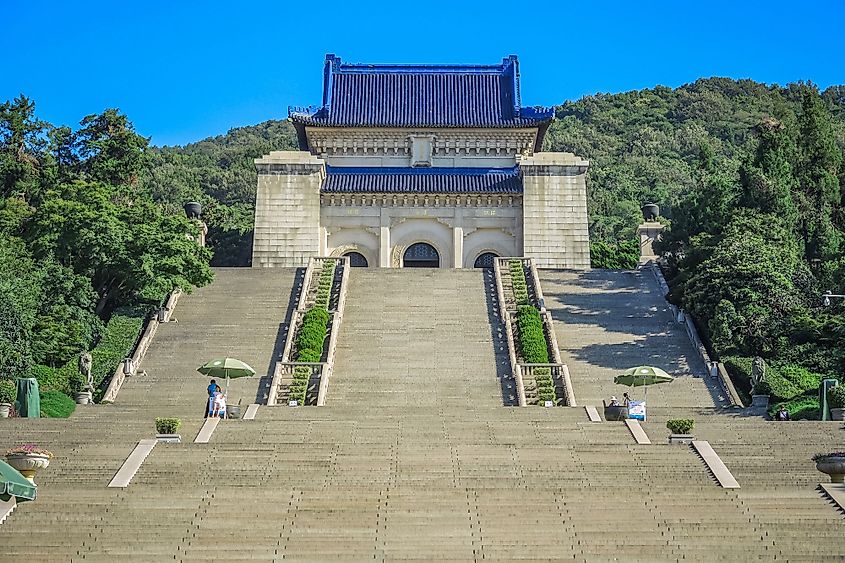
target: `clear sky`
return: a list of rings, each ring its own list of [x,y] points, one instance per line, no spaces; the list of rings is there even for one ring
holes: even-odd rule
[[[658,85],[677,86],[701,77],[724,76],[781,84],[808,79],[823,87],[845,83],[845,0],[790,2],[754,0],[648,2],[644,0],[613,1],[499,2],[450,1],[334,2],[144,0],[140,1],[0,0],[0,102],[23,93],[35,99],[39,116],[55,124],[76,125],[83,116],[118,106],[154,144],[184,144],[240,126],[287,117],[287,106],[320,103],[324,54],[334,52],[348,62],[399,63],[460,63],[495,64],[511,52],[520,56],[524,105],[552,105],[597,92],[618,92]]]

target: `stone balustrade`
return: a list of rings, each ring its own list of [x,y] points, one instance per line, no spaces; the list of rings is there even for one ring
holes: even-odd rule
[[[526,383],[530,382],[529,389],[536,389],[535,372],[537,368],[549,368],[555,385],[556,393],[560,395],[567,406],[577,406],[568,368],[561,360],[552,317],[545,307],[545,301],[536,267],[532,259],[525,257],[509,257],[494,259],[494,269],[501,314],[505,327],[510,359],[517,390],[519,405],[525,407],[528,403],[526,392]],[[524,269],[528,270],[526,277],[529,303],[539,310],[547,345],[552,362],[548,364],[527,364],[523,362],[514,334],[514,327],[518,307],[510,276],[509,263],[514,260],[519,260]]]
[[[169,322],[182,291],[177,288],[168,297],[164,305],[157,313],[148,319],[141,336],[137,343],[132,355],[129,359],[128,366],[126,361],[120,363],[116,368],[101,401],[103,403],[112,403],[116,398],[126,378],[136,374],[157,331],[159,324]]]
[[[344,310],[350,265],[349,257],[311,257],[307,266],[297,304],[297,309],[293,311],[282,355],[276,365],[267,404],[271,406],[288,403],[284,400],[287,387],[292,381],[294,370],[297,366],[307,366],[311,371],[309,382],[309,391],[315,382],[317,386],[316,406],[324,406],[329,382],[333,369],[337,340]],[[335,261],[337,265],[329,300],[328,344],[325,350],[325,361],[316,363],[292,361],[296,338],[303,316],[309,308],[313,307],[316,301],[320,272],[328,261]]]

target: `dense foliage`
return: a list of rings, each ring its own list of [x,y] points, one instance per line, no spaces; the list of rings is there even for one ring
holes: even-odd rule
[[[40,412],[41,416],[51,418],[67,418],[75,411],[76,405],[75,401],[65,394],[59,391],[52,390],[48,390],[40,393]]]
[[[198,227],[183,216],[158,204],[139,182],[149,169],[148,139],[137,134],[128,119],[113,108],[83,118],[78,129],[54,126],[36,118],[34,101],[22,96],[0,104],[0,265],[0,379],[35,376],[46,391],[68,393],[81,384],[76,362],[79,354],[101,343],[94,352],[94,372],[98,384],[127,352],[102,353],[119,331],[121,339],[135,341],[140,323],[124,324],[114,312],[118,307],[135,306],[147,311],[177,286],[187,291],[211,281],[210,252],[197,246],[187,235],[198,236]]]
[[[530,305],[519,305],[517,312],[517,329],[519,337],[521,355],[524,363],[537,364],[545,364],[549,363],[549,354],[541,317],[537,308]]]

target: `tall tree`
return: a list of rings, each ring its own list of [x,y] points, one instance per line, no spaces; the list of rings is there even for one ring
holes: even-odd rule
[[[101,114],[94,114],[87,116],[80,122],[81,128],[76,134],[76,144],[82,163],[82,170],[90,180],[101,182],[115,186],[130,186],[136,183],[147,160],[146,151],[150,140],[137,134],[128,119],[116,109],[107,109]]]
[[[18,194],[28,201],[41,190],[40,176],[46,143],[44,136],[47,125],[35,117],[35,103],[23,94],[11,101],[0,104],[0,195],[7,197],[14,194]]]

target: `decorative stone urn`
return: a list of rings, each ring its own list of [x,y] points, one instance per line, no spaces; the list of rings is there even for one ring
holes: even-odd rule
[[[830,410],[831,416],[831,420],[838,421],[845,421],[845,408],[831,408]]]
[[[83,405],[92,404],[92,393],[89,391],[74,392],[74,397],[76,404]]]
[[[830,476],[831,482],[836,483],[845,483],[845,453],[838,453],[822,456],[816,459],[815,458],[817,470]]]
[[[7,463],[22,474],[27,479],[35,485],[34,478],[38,470],[48,467],[50,460],[49,456],[42,454],[32,453],[26,454],[20,453],[18,454],[7,454],[6,459]]]
[[[7,418],[9,417],[11,412],[12,406],[10,403],[0,403],[0,418]]]
[[[669,435],[669,444],[691,444],[695,439],[694,435],[688,434],[677,434],[673,433]]]

